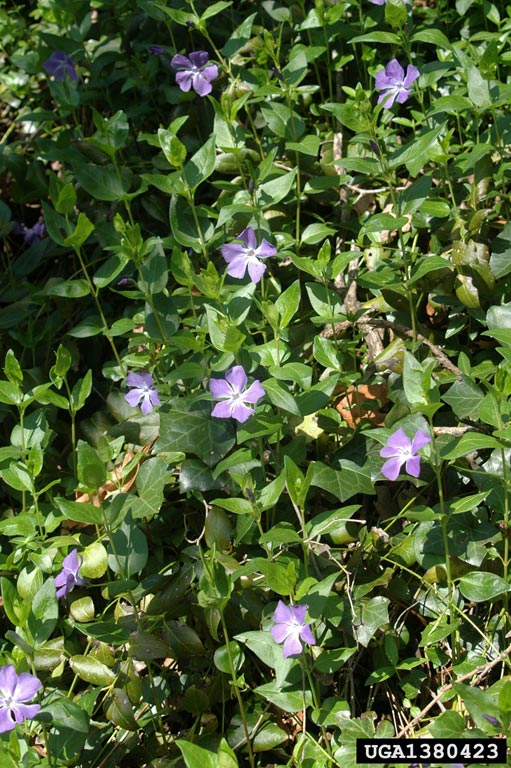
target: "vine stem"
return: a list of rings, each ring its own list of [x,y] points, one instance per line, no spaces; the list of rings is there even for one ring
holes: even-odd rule
[[[497,665],[508,658],[511,653],[511,644],[494,659],[486,664],[477,666],[475,669],[457,678],[455,682],[459,683],[471,679],[476,675],[472,683],[472,687],[478,685],[488,674]],[[427,705],[422,709],[420,713],[404,726],[395,738],[401,738],[417,724],[422,721],[423,717],[435,706],[446,693],[453,689],[454,683],[450,683],[441,687],[439,691]]]
[[[248,726],[246,719],[246,715],[242,696],[238,686],[236,683],[236,671],[230,645],[229,635],[227,625],[224,616],[223,609],[220,612],[222,627],[232,680],[232,685],[234,689],[241,715],[246,741],[250,768],[255,768],[255,761]]]
[[[433,427],[432,419],[430,416],[429,423],[432,437],[432,444],[434,455],[434,469],[439,497],[440,518],[445,559],[445,569],[447,582],[448,596],[448,600],[449,624],[452,624],[454,613],[454,591],[451,568],[449,553],[449,546],[447,526],[447,514],[443,489],[441,463]],[[451,645],[453,661],[457,659],[459,652],[459,636],[456,628],[451,627]]]

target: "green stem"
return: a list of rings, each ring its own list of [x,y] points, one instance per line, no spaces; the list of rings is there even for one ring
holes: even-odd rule
[[[75,247],[75,252],[80,263],[81,268],[89,287],[90,292],[93,297],[97,309],[103,326],[103,333],[110,345],[117,363],[123,375],[127,374],[126,373],[125,367],[121,359],[108,329],[108,324],[102,309],[99,299],[99,291],[94,284],[90,276],[82,256],[81,250],[79,247]]]
[[[220,611],[221,621],[228,658],[231,675],[232,679],[231,684],[234,689],[238,704],[245,734],[250,768],[255,768],[255,762],[254,755],[250,738],[250,733],[248,727],[244,705],[240,690],[236,682],[236,670],[230,646],[229,635],[227,625],[224,616],[223,610]]]
[[[448,595],[447,599],[448,605],[448,623],[452,624],[455,611],[454,596],[454,587],[452,577],[449,549],[448,533],[447,528],[448,517],[445,504],[442,476],[442,466],[434,433],[432,420],[430,417],[430,429],[433,436],[432,445],[434,456],[434,470],[436,478],[439,499],[440,517],[444,550],[445,567]],[[451,634],[451,644],[453,661],[457,659],[459,655],[459,637],[456,629],[452,627]]]

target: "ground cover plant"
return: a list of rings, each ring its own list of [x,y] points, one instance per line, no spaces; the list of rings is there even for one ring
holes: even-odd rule
[[[510,636],[511,276],[510,184],[511,180],[511,7],[485,0],[219,0],[37,0],[32,3],[0,1],[1,68],[0,229],[2,240],[0,422],[0,751],[2,768],[79,766],[90,768],[354,767],[356,738],[407,736],[444,738],[506,736],[511,718]],[[438,751],[427,762],[443,765]]]

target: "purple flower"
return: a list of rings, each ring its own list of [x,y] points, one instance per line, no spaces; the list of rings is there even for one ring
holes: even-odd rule
[[[161,46],[157,45],[150,45],[148,48],[150,54],[156,56],[162,56],[167,55],[167,53],[166,49]]]
[[[396,100],[400,103],[404,103],[410,95],[411,86],[420,74],[419,70],[412,65],[408,65],[406,74],[397,59],[393,59],[386,65],[385,70],[378,71],[375,76],[375,85],[376,89],[382,92],[378,98],[378,103],[384,102],[385,108],[390,108]]]
[[[415,478],[419,477],[420,473],[420,456],[416,454],[419,450],[431,441],[431,437],[422,431],[418,429],[412,441],[400,427],[398,430],[389,437],[386,444],[380,451],[380,456],[388,459],[383,465],[381,469],[382,474],[389,480],[396,480],[400,472],[402,466],[406,464],[406,471]]]
[[[483,713],[483,717],[493,726],[497,728],[498,728],[502,727],[499,721],[495,716]]]
[[[78,556],[76,547],[63,559],[61,571],[54,580],[55,585],[58,589],[56,594],[59,599],[66,596],[76,586],[83,586],[85,583],[84,579],[79,575],[79,570],[84,558]]]
[[[270,630],[274,639],[278,643],[283,643],[283,652],[284,658],[302,653],[302,641],[314,646],[315,640],[309,624],[305,623],[305,616],[307,608],[305,605],[286,606],[280,599],[272,618],[275,624]]]
[[[73,81],[78,81],[78,76],[76,72],[75,65],[72,59],[65,51],[58,50],[53,52],[47,60],[43,64],[44,69],[58,81],[64,81],[68,75]]]
[[[125,399],[131,407],[136,407],[140,404],[142,414],[145,415],[152,411],[154,406],[161,405],[157,389],[153,386],[153,379],[150,373],[145,374],[129,373],[126,380],[126,385],[132,389],[125,395]]]
[[[225,379],[211,379],[209,383],[210,391],[213,397],[222,401],[215,405],[211,415],[217,418],[233,418],[237,421],[243,423],[254,413],[254,409],[245,404],[255,404],[260,398],[264,396],[265,392],[259,380],[254,381],[246,390],[247,376],[242,366],[238,365],[226,372]]]
[[[40,240],[45,234],[45,226],[43,221],[40,218],[31,228],[27,228],[24,224],[17,222],[16,223],[13,228],[13,232],[16,234],[22,235],[25,243],[30,246],[40,241]]]
[[[33,718],[41,708],[39,704],[27,705],[25,702],[33,698],[42,687],[42,683],[36,676],[25,672],[17,674],[13,665],[8,665],[0,668],[0,733],[13,730],[16,724],[20,724],[26,719]]]
[[[202,97],[208,94],[212,91],[212,81],[218,77],[218,67],[214,64],[208,64],[209,58],[208,53],[204,51],[195,51],[186,56],[177,53],[171,60],[171,67],[177,71],[176,77],[176,81],[182,91],[189,92],[192,87],[195,92]]]
[[[244,278],[247,269],[252,282],[256,283],[260,281],[266,269],[266,265],[260,262],[260,259],[265,259],[276,254],[277,252],[276,248],[263,238],[261,243],[258,247],[255,233],[252,227],[246,227],[239,235],[236,239],[243,242],[237,243],[224,244],[221,248],[221,253],[225,260],[229,265],[227,272],[230,276],[237,278]]]

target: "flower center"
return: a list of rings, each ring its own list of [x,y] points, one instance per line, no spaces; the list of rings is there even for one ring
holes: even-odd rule
[[[246,256],[250,259],[255,257],[255,250],[252,248],[248,248],[246,252]]]

